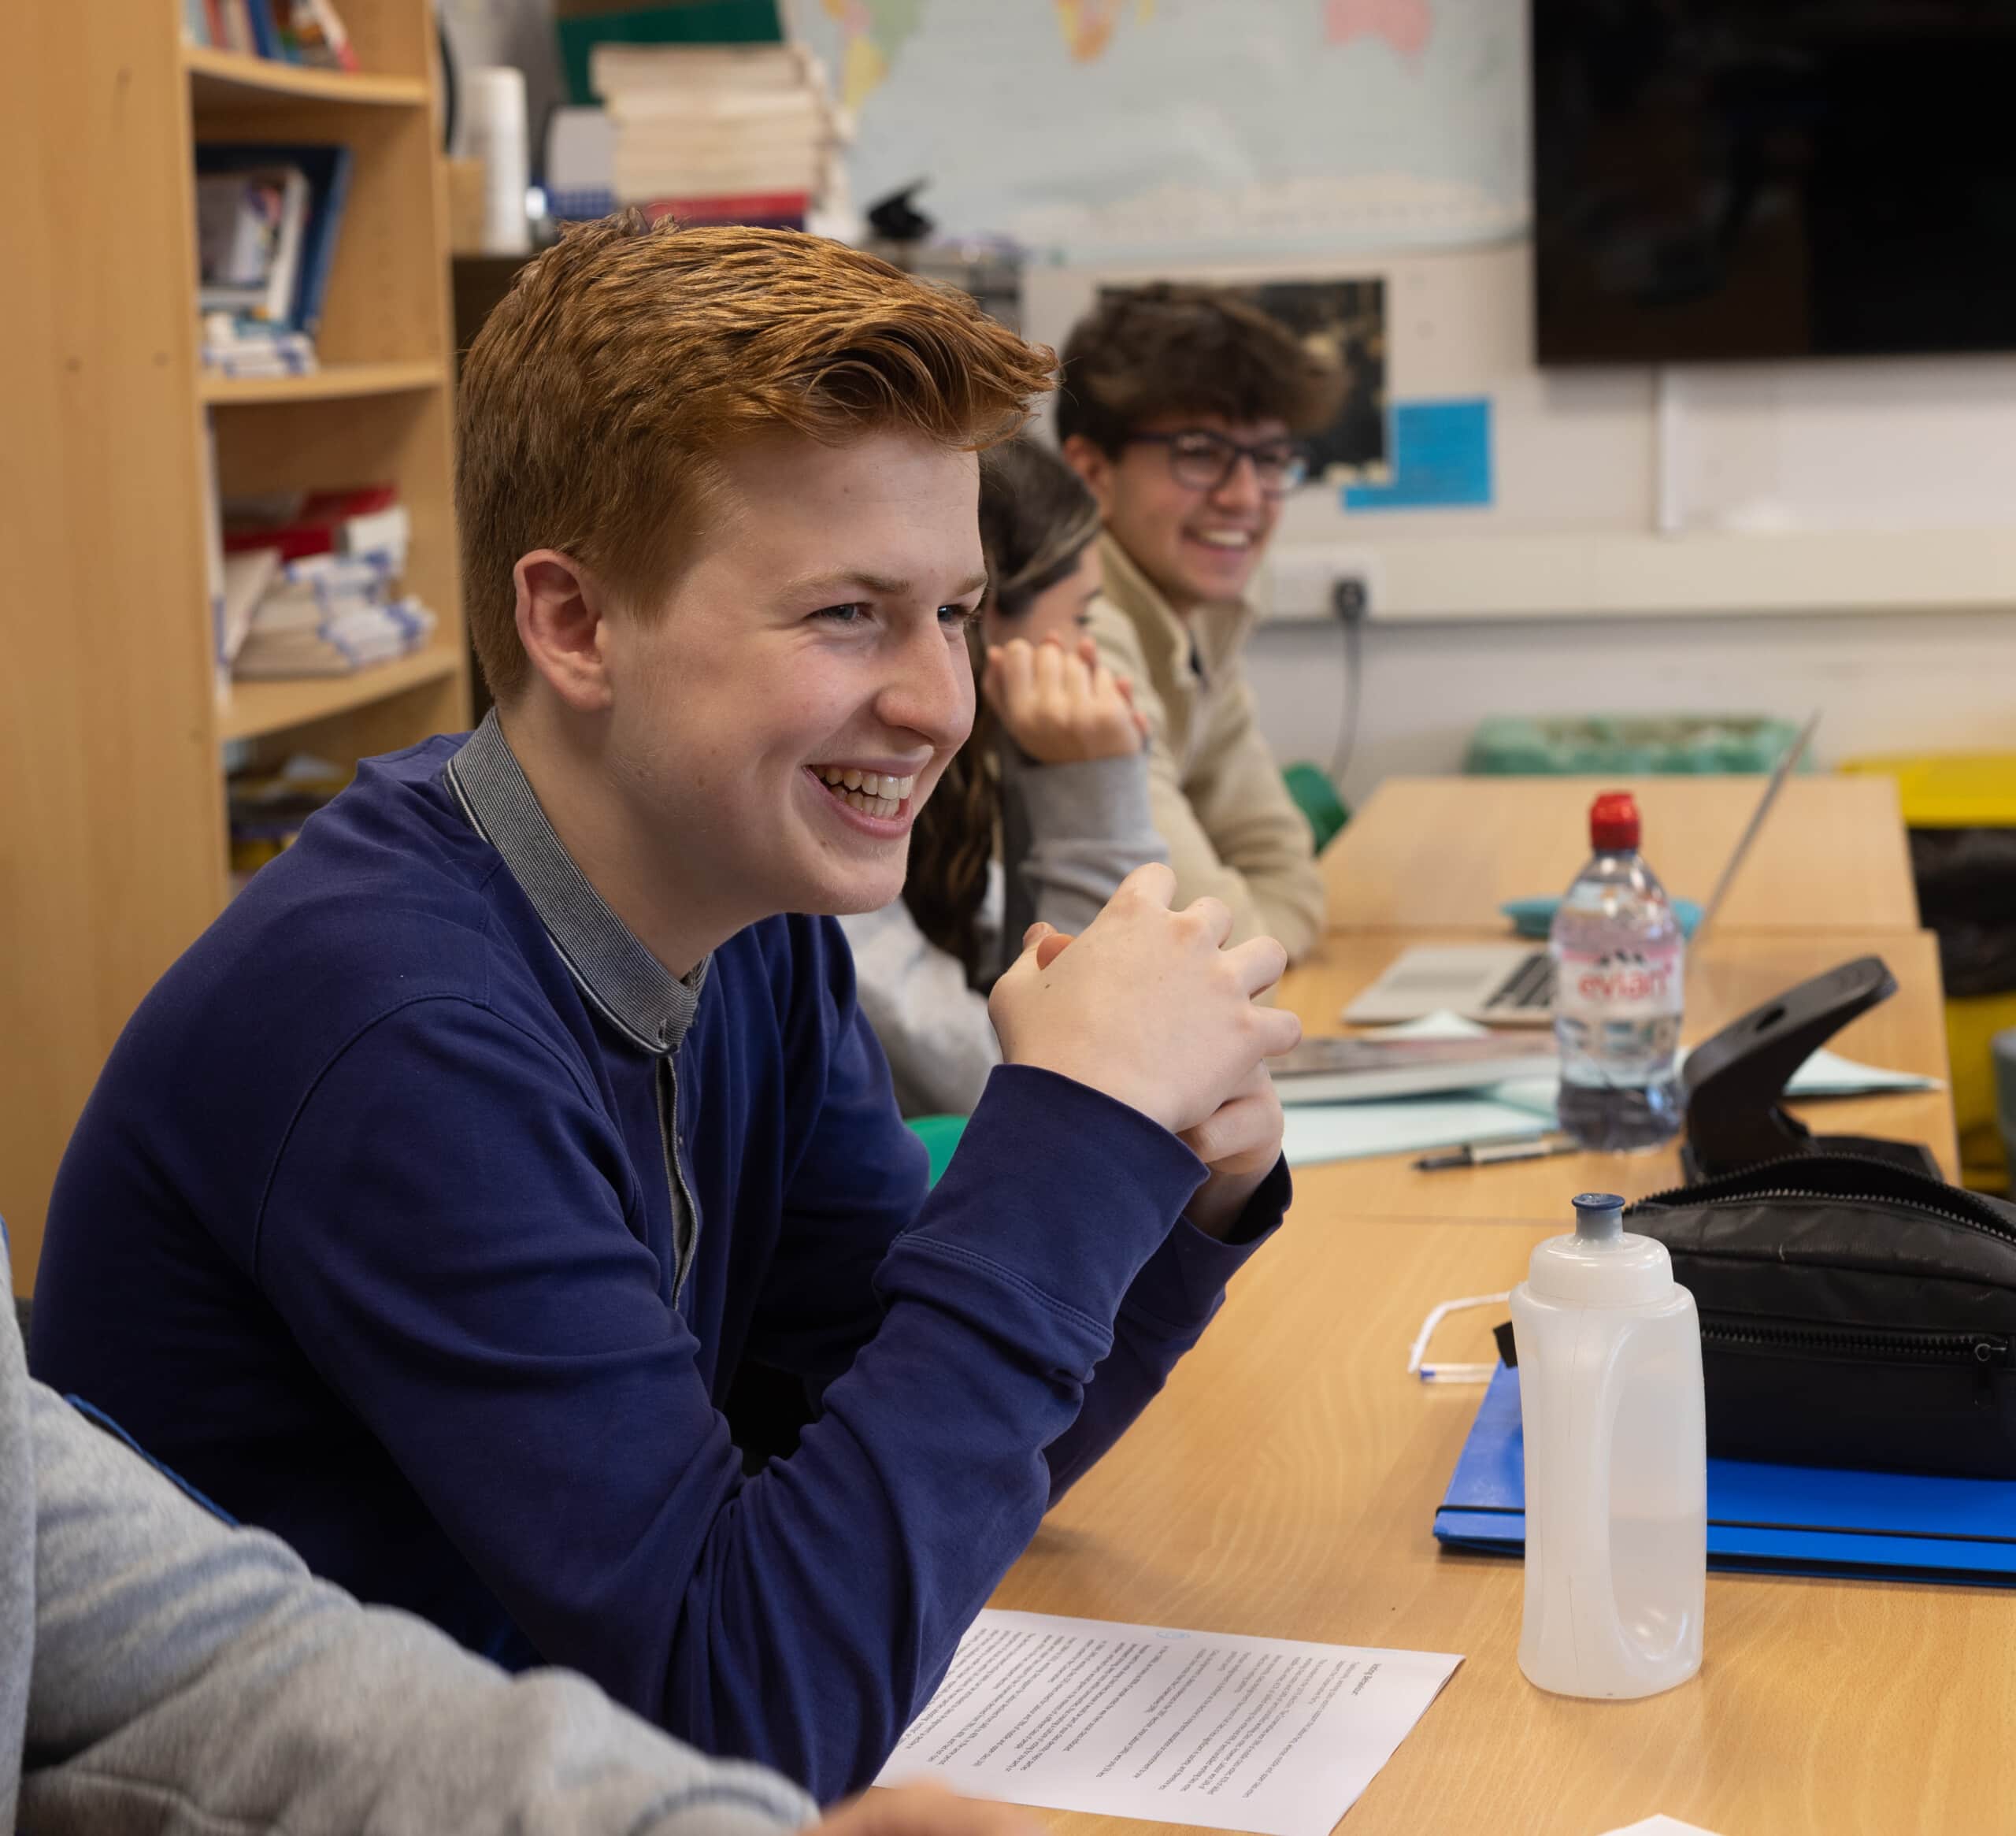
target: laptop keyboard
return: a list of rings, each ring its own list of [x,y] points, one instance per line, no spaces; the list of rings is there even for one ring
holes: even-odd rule
[[[1529,955],[1483,1003],[1484,1009],[1535,1010],[1551,1007],[1555,984],[1555,964],[1547,951],[1536,951]]]

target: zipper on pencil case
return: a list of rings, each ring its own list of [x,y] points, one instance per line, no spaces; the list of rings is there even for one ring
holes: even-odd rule
[[[1897,1206],[2016,1244],[2016,1230],[1984,1206],[1976,1207],[1967,1194],[1958,1189],[1940,1187],[1943,1204],[1933,1204],[1916,1195],[1891,1192],[1844,1192],[1788,1185],[1755,1188],[1744,1183],[1767,1172],[1794,1181],[1802,1163],[1810,1163],[1814,1156],[1795,1155],[1761,1163],[1740,1173],[1700,1183],[1698,1186],[1674,1188],[1640,1199],[1625,1210],[1627,1218],[1646,1209],[1707,1208],[1763,1200],[1823,1201]],[[1833,1163],[1855,1162],[1891,1177],[1927,1185],[1933,1183],[1866,1156],[1829,1155]]]
[[[1817,1326],[1743,1322],[1704,1316],[1700,1322],[1702,1344],[1747,1349],[1810,1351],[1830,1355],[1907,1363],[2008,1367],[2011,1341],[2004,1336],[1961,1330],[1917,1331],[1878,1328],[1835,1328]]]

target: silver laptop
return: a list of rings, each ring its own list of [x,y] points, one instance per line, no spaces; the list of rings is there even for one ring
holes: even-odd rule
[[[1527,943],[1418,946],[1406,950],[1343,1010],[1341,1018],[1350,1025],[1399,1023],[1443,1010],[1493,1026],[1541,1026],[1551,1023],[1553,964],[1547,948]],[[1689,948],[1697,949],[1710,932],[1733,880],[1784,784],[1803,755],[1821,717],[1816,710],[1784,750],[1763,788],[1757,805],[1725,864]]]

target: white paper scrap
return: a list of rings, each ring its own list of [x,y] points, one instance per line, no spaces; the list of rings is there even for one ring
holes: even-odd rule
[[[1462,1660],[1459,1657],[987,1610],[965,1635],[940,1688],[906,1733],[876,1782],[887,1786],[934,1779],[965,1793],[1019,1804],[1280,1836],[1327,1836],[1429,1707]]]
[[[1714,1836],[1714,1833],[1660,1813],[1609,1833],[1606,1836]]]

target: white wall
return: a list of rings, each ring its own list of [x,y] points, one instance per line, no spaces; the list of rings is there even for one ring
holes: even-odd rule
[[[1476,722],[1492,714],[1768,713],[1799,720],[1817,706],[1825,711],[1813,745],[1818,762],[1879,751],[2016,750],[2016,611],[1368,623],[1362,629],[1364,669],[1357,744],[1343,784],[1347,802],[1358,803],[1385,774],[1455,772]],[[1307,757],[1328,766],[1338,740],[1343,688],[1341,627],[1289,624],[1262,626],[1249,653],[1249,669],[1267,734],[1283,760]]]
[[[1472,726],[1487,714],[1825,713],[1814,750],[1822,762],[1871,751],[2016,747],[2016,358],[1758,365],[1737,370],[1539,372],[1530,362],[1530,248],[1522,242],[1488,249],[1186,272],[1228,280],[1356,273],[1386,277],[1393,398],[1487,394],[1494,403],[1495,499],[1488,509],[1347,514],[1330,490],[1306,489],[1285,510],[1262,603],[1314,623],[1263,625],[1253,647],[1251,673],[1270,739],[1282,758],[1331,759],[1343,700],[1342,632],[1327,619],[1328,581],[1347,570],[1370,585],[1362,718],[1345,792],[1358,801],[1387,773],[1457,770]],[[1029,334],[1058,341],[1102,280],[1147,277],[1120,269],[1036,269],[1028,278]]]

